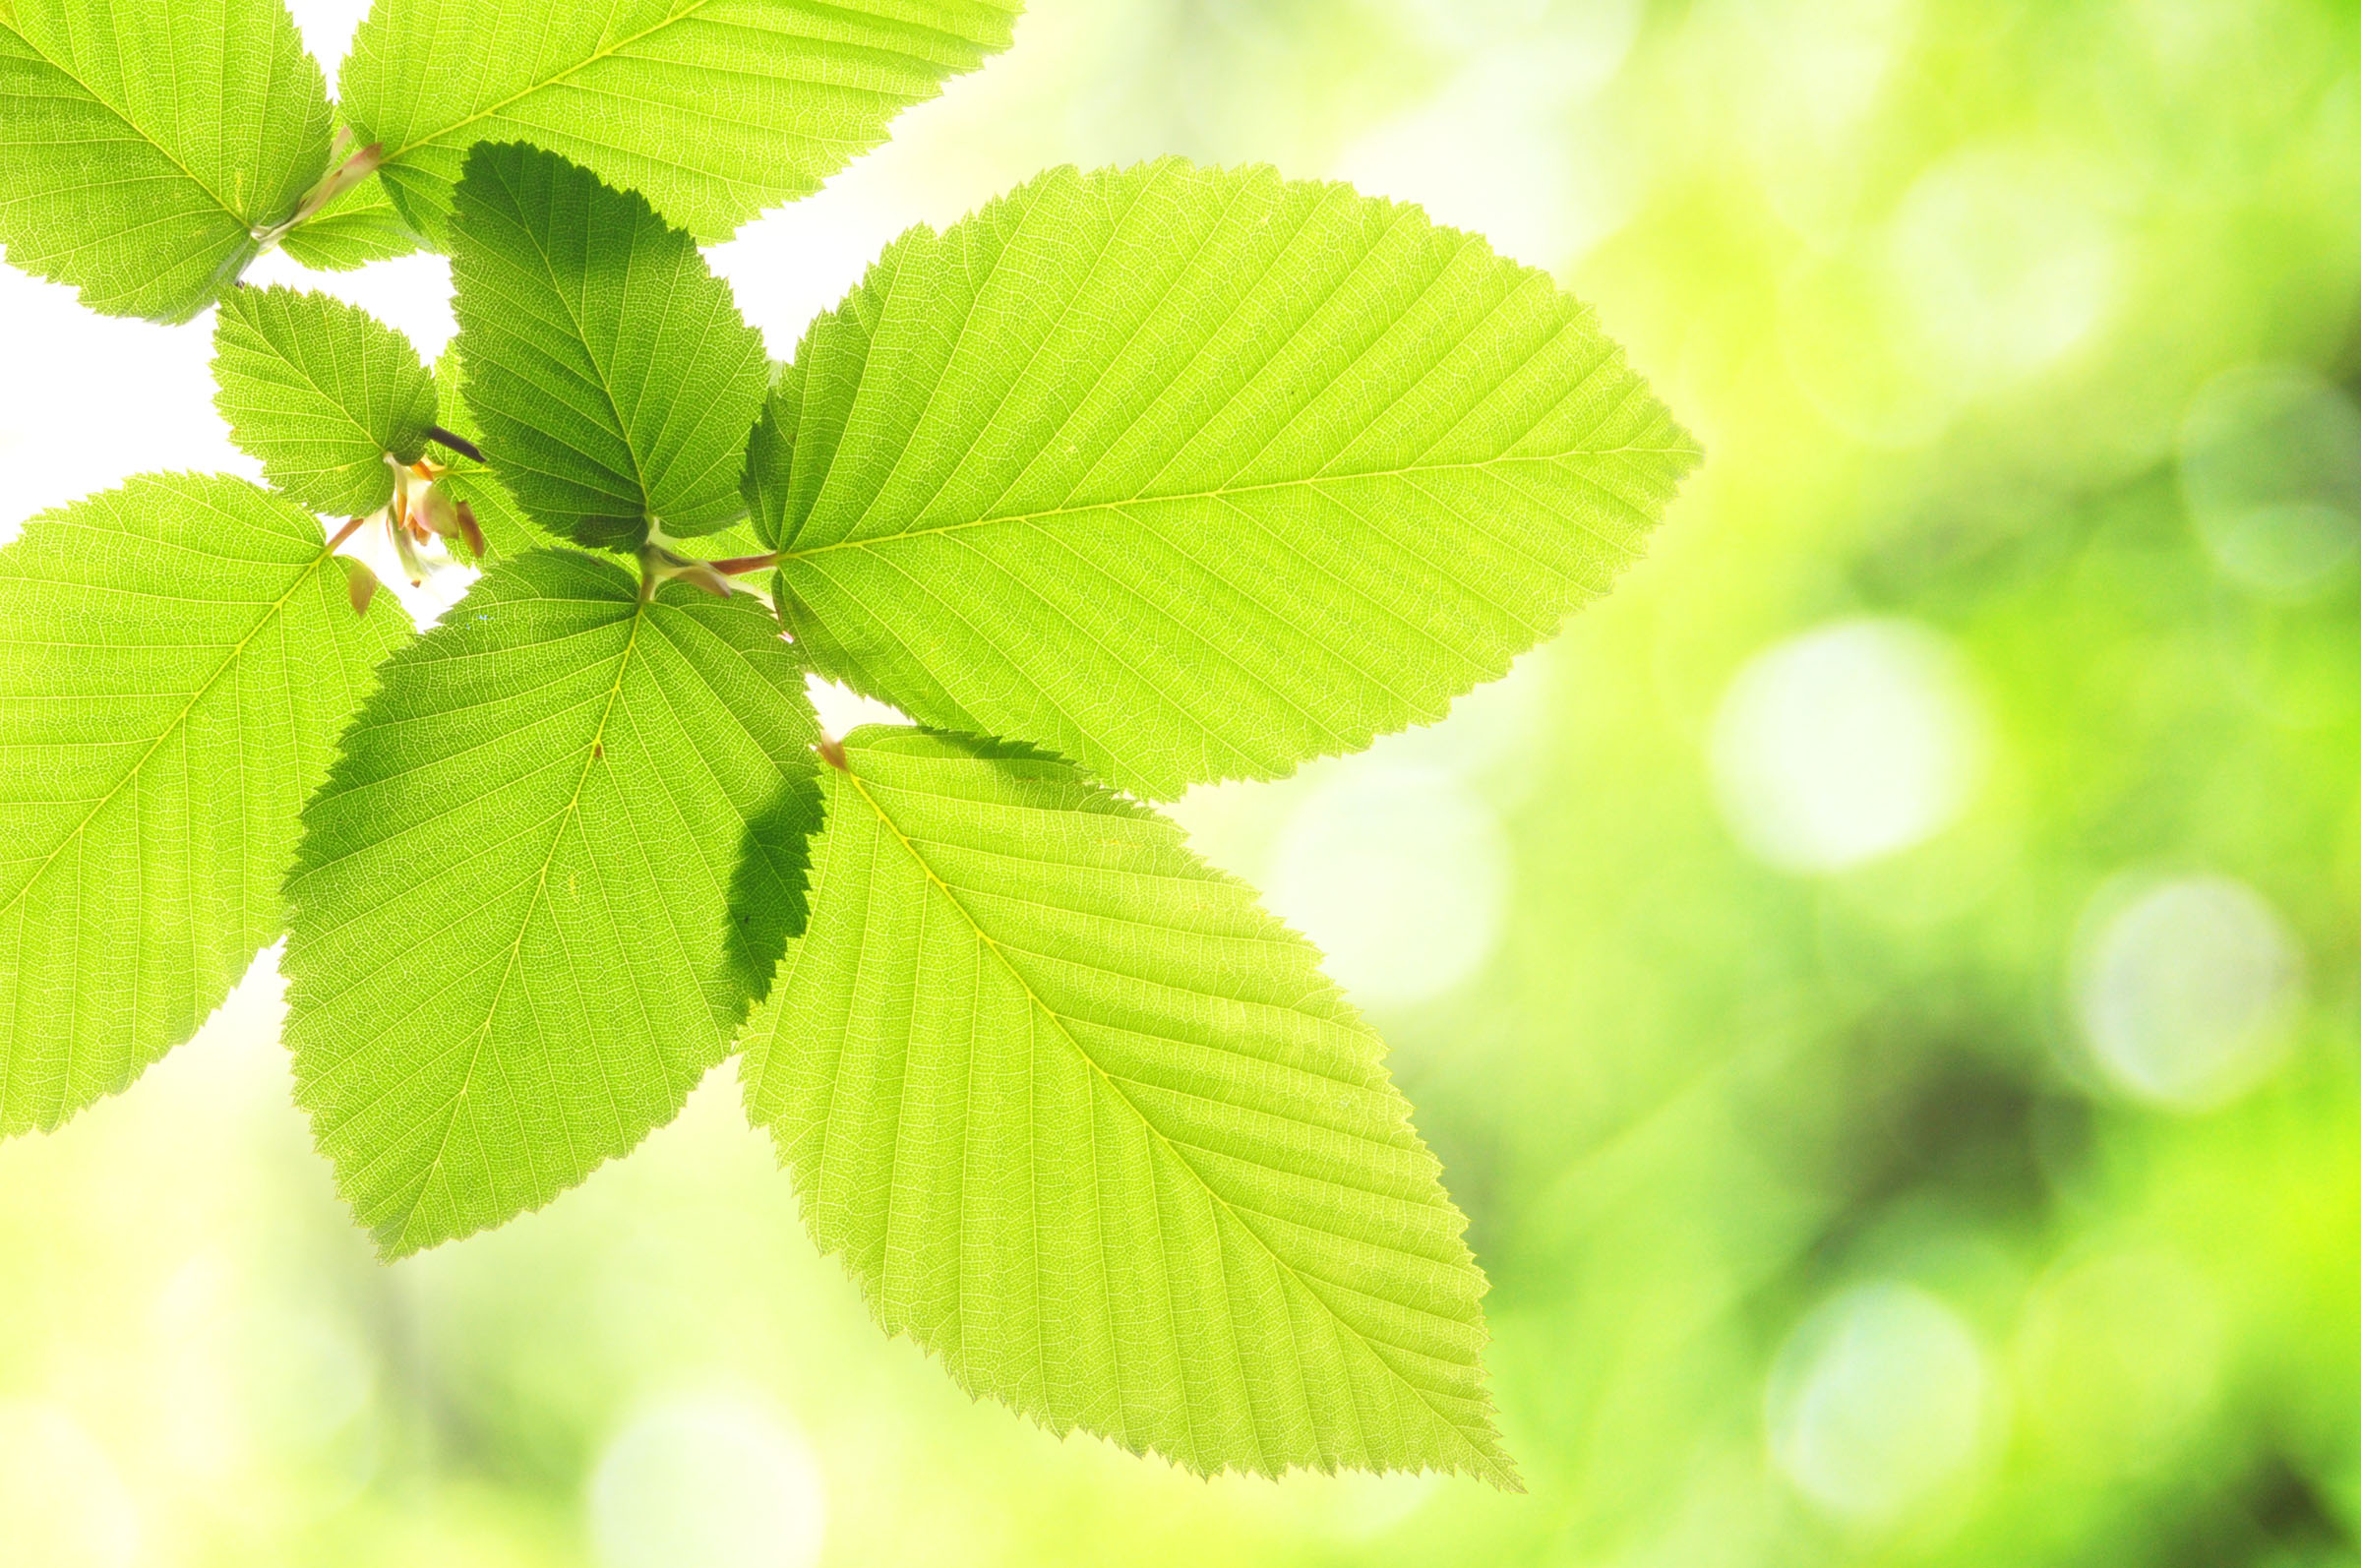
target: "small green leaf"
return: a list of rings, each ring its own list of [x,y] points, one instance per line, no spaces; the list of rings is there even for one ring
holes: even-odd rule
[[[279,248],[302,266],[319,271],[341,271],[414,253],[421,243],[401,219],[381,182],[371,178],[333,200],[317,213],[283,235]]]
[[[748,439],[770,376],[759,335],[738,317],[728,286],[710,273],[690,235],[665,226],[639,195],[617,191],[556,154],[514,144],[477,148],[458,190],[452,264],[466,393],[495,468],[527,514],[555,533],[594,547],[636,547],[653,526],[676,538],[717,531],[745,514],[739,489]]]
[[[810,193],[854,155],[879,143],[892,116],[1009,44],[1017,0],[379,0],[359,29],[340,74],[340,100],[363,140],[385,146],[384,182],[414,227],[441,245],[466,151],[478,142],[523,140],[564,153],[617,186],[639,190],[669,221],[707,241],[722,239],[760,209]]]
[[[321,71],[305,50],[281,0],[155,0],[129,5],[107,0],[19,0],[0,16],[0,239],[13,266],[77,287],[86,306],[104,313],[183,322],[205,307],[257,254],[254,228],[286,218],[326,166],[332,118]]]
[[[378,663],[409,631],[390,594],[355,618],[346,561],[329,554],[319,518],[237,478],[156,474],[32,519],[0,558],[0,1135],[56,1126],[73,1113],[115,1091],[195,1031],[281,928],[279,883],[296,845],[299,805],[326,774],[334,740],[357,707]]]
[[[805,844],[818,817],[800,665],[754,600],[715,601],[675,586],[648,603],[614,563],[571,552],[537,551],[488,573],[435,629],[391,661],[304,819],[305,835],[289,884],[288,1025],[298,1096],[359,1220],[394,1256],[493,1226],[546,1202],[672,1117],[701,1073],[723,1057],[750,1002],[766,990],[785,939],[803,928]]]
[[[318,513],[363,517],[387,506],[394,480],[387,458],[408,465],[425,453],[426,430],[437,418],[436,385],[406,336],[356,307],[327,295],[276,287],[233,289],[221,302],[215,332],[216,404],[237,447],[259,459],[272,485]]]
[[[1431,225],[1417,210],[1259,169],[1213,171],[1172,160],[1120,171],[1053,171],[939,235],[922,228],[896,242],[844,305],[816,324],[771,396],[747,482],[758,531],[779,546],[789,626],[821,670],[936,727],[1018,738],[1077,758],[1121,787],[1159,799],[1208,779],[1280,777],[1310,756],[1356,751],[1377,735],[1441,717],[1454,697],[1500,675],[1634,557],[1698,452],[1583,309],[1539,272],[1497,258],[1482,239]]]
[[[883,1323],[940,1354],[954,1378],[1065,1431],[1076,1425],[1198,1470],[1443,1470],[1517,1486],[1494,1430],[1481,1363],[1483,1280],[1461,1239],[1464,1226],[1381,1063],[1382,1045],[1318,972],[1312,948],[1258,907],[1250,889],[1198,862],[1167,820],[1027,749],[907,730],[869,729],[847,739],[841,766],[823,769],[828,826],[815,843],[811,924],[784,958],[774,995],[749,1025],[743,1070],[750,1117],[772,1129],[820,1245],[841,1253]]]

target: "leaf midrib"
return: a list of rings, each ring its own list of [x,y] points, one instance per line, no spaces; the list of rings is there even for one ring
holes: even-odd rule
[[[593,52],[559,73],[533,83],[507,97],[413,140],[384,157],[383,165],[392,165],[415,150],[434,145],[479,121],[497,116],[514,104],[563,83],[602,61],[703,11],[713,0],[694,0],[694,3],[651,26]]]
[[[1050,1005],[1011,960],[890,815],[855,770],[849,764],[839,769],[882,825],[891,832],[931,885],[937,889],[1036,1008],[1053,1023],[1057,1031],[1108,1091],[1196,1182],[1209,1201],[1218,1206],[1338,1328],[1362,1346],[1368,1357],[1417,1397],[1418,1401],[1471,1455],[1484,1478],[1505,1485],[1514,1485],[1514,1475],[1483,1450],[1447,1412],[1436,1406],[1424,1389],[1398,1371],[1367,1338],[1336,1312],[1305,1276],[1279,1253],[1203,1176],[1181,1146],[1163,1132],[1072,1034],[1064,1017]]]
[[[12,912],[48,872],[59,856],[89,828],[140,774],[172,736],[181,729],[195,709],[242,656],[248,645],[268,627],[328,560],[336,555],[333,547],[326,547],[300,571],[288,588],[270,605],[128,770],[59,842],[18,888],[0,906],[0,918]]]
[[[597,376],[596,387],[614,418],[616,435],[632,467],[631,482],[637,488],[642,523],[652,510],[652,500],[635,426],[622,408],[613,380],[613,365],[595,352],[592,339],[575,300],[566,293],[560,270],[546,243],[544,234],[529,222],[522,200],[503,182],[505,190],[517,216],[517,227],[525,234],[541,267],[551,294],[566,313],[570,327]],[[620,321],[630,305],[627,278],[625,298],[616,315]],[[677,258],[673,281],[678,281]],[[511,371],[523,380],[522,372]]]
[[[954,534],[987,527],[1037,524],[1045,520],[1155,505],[1224,500],[1240,496],[1371,480],[1488,470],[1522,464],[1557,464],[1574,458],[1685,453],[1695,450],[1687,445],[1657,447],[1628,444],[1619,447],[1580,449],[1529,456],[1501,456],[1457,463],[1414,464],[1392,468],[1325,474],[1170,494],[1126,497],[1017,513],[1005,513],[860,538],[848,538],[804,549],[783,549],[777,553],[781,563],[851,549],[869,550],[923,537]]]
[[[712,0],[697,0],[650,27],[594,51],[564,70],[537,81],[493,103],[411,140],[385,157],[385,165],[392,165],[411,151],[440,143],[476,122],[495,117],[516,103],[565,83],[602,61],[612,58],[645,39],[693,18],[705,10]],[[901,23],[915,30],[932,31],[954,37],[919,24]]]
[[[412,1233],[426,1198],[442,1173],[452,1137],[486,1049],[510,980],[516,970],[523,940],[545,894],[549,874],[570,823],[574,820],[588,778],[602,754],[603,738],[630,668],[651,602],[643,598],[635,605],[626,645],[618,657],[616,674],[597,724],[584,751],[581,770],[566,807],[560,813],[523,914],[482,1024],[478,1026],[460,1090],[453,1099],[443,1134],[415,1197],[403,1215],[395,1252],[413,1251]]]

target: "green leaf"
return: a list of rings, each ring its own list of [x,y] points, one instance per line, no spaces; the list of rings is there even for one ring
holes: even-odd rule
[[[363,140],[385,146],[384,182],[414,227],[441,245],[466,151],[477,142],[526,140],[585,164],[612,185],[639,190],[669,221],[707,241],[721,239],[761,209],[810,193],[855,154],[879,143],[892,116],[1008,44],[1018,0],[590,0],[564,6],[541,0],[379,0],[358,30],[340,76],[340,100]]]
[[[78,287],[84,304],[99,312],[182,322],[202,310],[258,253],[253,229],[285,218],[326,167],[332,120],[321,71],[304,49],[281,0],[17,0],[0,11],[0,240],[17,268]]]
[[[449,469],[443,481],[456,498],[471,505],[485,537],[489,561],[505,560],[534,548],[546,548],[555,536],[532,524],[489,465],[438,445],[431,456]],[[435,369],[445,429],[480,447],[483,437],[468,410],[463,392],[463,365],[455,347],[447,350]],[[697,536],[694,553],[712,559],[759,555],[766,549],[744,517],[719,532]]]
[[[514,144],[476,149],[458,191],[452,266],[466,393],[495,467],[523,510],[545,528],[590,546],[637,546],[653,524],[675,538],[717,531],[746,513],[739,489],[749,435],[771,376],[759,334],[738,317],[728,286],[711,274],[689,235],[665,225],[638,195],[613,190],[586,170],[551,153]]]
[[[865,729],[847,740],[844,767],[823,770],[828,825],[814,846],[812,920],[748,1031],[743,1072],[750,1117],[772,1129],[819,1244],[843,1255],[884,1325],[938,1352],[963,1387],[1003,1400],[1062,1433],[1076,1425],[1199,1470],[1440,1469],[1517,1485],[1493,1429],[1480,1359],[1483,1280],[1460,1239],[1464,1226],[1381,1063],[1382,1044],[1319,974],[1312,948],[1258,907],[1250,889],[1198,862],[1169,821],[1026,749],[915,731]]]
[[[121,1088],[203,1022],[281,928],[280,879],[296,846],[299,805],[326,774],[335,737],[356,710],[378,661],[407,634],[408,625],[389,594],[358,619],[347,601],[347,563],[328,553],[319,518],[237,478],[156,474],[32,519],[0,560],[0,1135],[55,1127],[73,1113]]]
[[[1697,451],[1578,304],[1477,238],[1431,225],[1417,210],[1255,169],[1217,172],[1171,160],[1121,171],[1053,171],[939,235],[922,228],[897,241],[844,305],[816,324],[768,403],[747,483],[758,530],[779,545],[790,628],[821,670],[934,726],[1022,739],[1075,757],[1125,789],[1167,799],[1196,781],[1283,776],[1309,756],[1359,750],[1377,735],[1441,717],[1452,697],[1500,675],[1636,554]]]
[[[401,219],[381,182],[371,178],[333,200],[315,215],[286,232],[279,247],[301,265],[318,271],[348,271],[369,264],[407,255],[420,249],[420,242]]]
[[[387,458],[409,465],[425,454],[426,431],[438,416],[435,382],[405,335],[361,309],[324,294],[275,287],[233,289],[221,302],[215,332],[216,404],[237,447],[259,459],[272,485],[318,513],[365,517],[385,507],[393,495],[394,475]]]
[[[305,835],[290,881],[289,1022],[298,1097],[358,1219],[393,1256],[495,1225],[547,1201],[676,1115],[696,1078],[724,1055],[750,1002],[766,989],[785,938],[803,928],[805,843],[818,816],[799,664],[753,600],[713,601],[677,587],[641,604],[633,579],[609,561],[540,550],[488,573],[435,629],[391,661],[304,819]]]

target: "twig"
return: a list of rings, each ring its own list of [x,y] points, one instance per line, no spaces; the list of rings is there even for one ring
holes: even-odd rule
[[[704,563],[709,569],[727,575],[744,575],[777,566],[779,557],[774,553],[756,556],[715,560]]]
[[[482,451],[473,443],[438,425],[429,424],[425,431],[426,438],[431,441],[479,463],[486,461]]]

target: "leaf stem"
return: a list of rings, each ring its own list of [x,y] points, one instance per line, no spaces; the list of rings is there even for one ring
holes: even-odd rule
[[[370,520],[368,517],[354,517],[349,520],[329,540],[326,548],[329,553],[333,553]]]
[[[352,151],[352,135],[349,128],[339,127],[332,144],[329,168],[304,196],[286,218],[274,224],[255,224],[249,232],[262,254],[273,250],[288,233],[313,218],[326,207],[375,173],[384,159],[383,145],[376,142]]]
[[[780,557],[774,552],[754,556],[714,560],[704,564],[713,571],[728,575],[744,575],[775,567]]]

